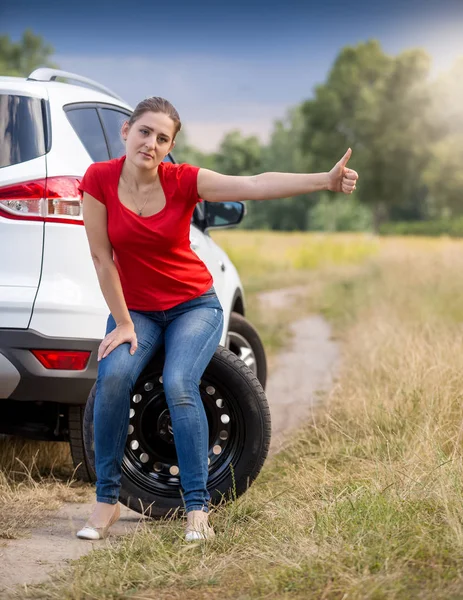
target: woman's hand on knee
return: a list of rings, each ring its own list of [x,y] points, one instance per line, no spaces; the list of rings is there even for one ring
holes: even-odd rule
[[[105,336],[100,345],[98,351],[98,361],[108,356],[112,350],[124,343],[130,343],[130,354],[134,354],[138,347],[136,334],[133,323],[128,323],[119,325],[113,330]]]

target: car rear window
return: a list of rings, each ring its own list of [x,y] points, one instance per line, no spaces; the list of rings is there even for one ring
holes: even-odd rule
[[[95,108],[91,107],[85,108],[68,109],[66,112],[67,117],[91,158],[95,162],[105,161],[110,158],[108,149],[100,120]]]
[[[121,131],[122,124],[130,118],[130,114],[113,109],[101,108],[99,111],[102,119],[112,158],[116,158],[125,154],[125,145],[122,139]]]
[[[8,94],[0,94],[0,167],[15,165],[34,159],[46,153],[45,136],[41,99],[18,95]]]

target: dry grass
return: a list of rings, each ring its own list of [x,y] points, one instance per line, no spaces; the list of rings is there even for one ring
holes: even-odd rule
[[[360,268],[318,273],[318,286],[312,287],[305,309],[322,311],[334,322],[344,350],[343,366],[338,382],[324,404],[291,445],[267,464],[259,479],[246,495],[214,512],[212,516],[218,536],[212,543],[187,547],[181,540],[181,522],[150,523],[111,547],[78,560],[70,572],[57,576],[52,584],[30,590],[24,597],[80,600],[94,598],[168,599],[259,598],[336,600],[385,599],[456,600],[463,597],[463,507],[462,503],[463,369],[463,278],[463,246],[460,242],[382,241],[381,250]]]
[[[269,289],[279,288],[306,283],[311,274],[335,266],[357,264],[362,263],[365,259],[376,255],[380,247],[379,239],[367,234],[338,234],[270,232],[264,231],[255,232],[236,230],[213,231],[213,238],[227,253],[237,268],[247,294]]]
[[[10,437],[0,438],[0,539],[11,539],[19,537],[50,515],[50,511],[58,509],[63,502],[84,502],[89,500],[90,486],[78,483],[73,478],[73,468],[68,443],[37,442]]]
[[[329,280],[338,278],[342,274],[353,274],[367,260],[379,253],[380,241],[369,234],[340,234],[271,232],[265,231],[253,232],[237,230],[212,231],[213,238],[227,253],[237,268],[246,293],[247,316],[258,330],[270,358],[288,342],[288,327],[292,321],[307,313],[307,309],[302,305],[284,309],[271,309],[260,304],[258,297],[263,290],[276,290],[296,286],[305,286],[310,294],[315,293],[318,288]]]

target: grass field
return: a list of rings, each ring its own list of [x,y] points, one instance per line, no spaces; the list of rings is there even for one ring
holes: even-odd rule
[[[24,597],[58,599],[234,599],[247,600],[256,598],[337,600],[384,599],[456,600],[463,597],[463,507],[462,503],[463,387],[463,243],[456,241],[279,234],[230,231],[213,236],[227,249],[242,274],[252,311],[257,290],[292,285],[308,284],[303,310],[323,313],[333,324],[342,348],[342,369],[335,387],[289,447],[267,463],[261,475],[245,496],[213,512],[212,519],[218,535],[213,542],[195,547],[183,545],[181,522],[153,522],[114,545],[77,561],[69,572],[56,576],[52,584],[24,592]],[[267,320],[260,316],[264,336],[272,334],[265,329]]]

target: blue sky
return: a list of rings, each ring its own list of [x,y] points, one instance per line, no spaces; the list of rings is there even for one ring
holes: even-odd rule
[[[132,105],[147,96],[160,95],[172,101],[179,111],[190,141],[202,149],[213,150],[227,130],[238,128],[247,134],[258,134],[265,142],[275,119],[284,117],[287,109],[310,97],[315,84],[323,82],[336,56],[342,47],[375,38],[379,40],[387,53],[394,54],[411,47],[424,47],[433,57],[436,71],[449,67],[458,56],[463,56],[463,0],[326,0],[315,3],[301,0],[212,2],[207,0],[167,2],[129,2],[85,0],[67,5],[63,0],[35,2],[28,0],[16,0],[0,8],[0,29],[16,40],[27,27],[44,37],[55,49],[54,59],[61,67],[96,79],[122,96]]]

